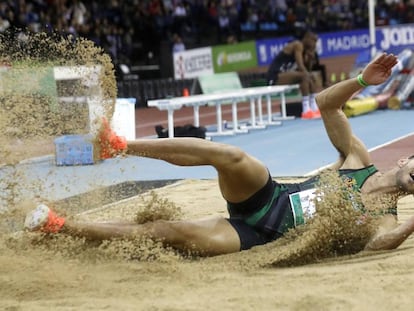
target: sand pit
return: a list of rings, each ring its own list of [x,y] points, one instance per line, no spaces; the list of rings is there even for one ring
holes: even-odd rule
[[[413,279],[413,239],[409,238],[400,248],[394,251],[375,253],[364,253],[327,259],[308,265],[286,268],[259,267],[252,259],[266,257],[266,249],[255,249],[237,254],[204,259],[200,258],[183,258],[171,251],[163,251],[156,245],[146,245],[139,251],[143,256],[137,259],[122,258],[120,248],[116,255],[111,248],[105,249],[92,245],[86,246],[80,241],[66,238],[47,240],[33,237],[33,234],[17,234],[3,233],[1,238],[0,273],[1,282],[0,299],[5,310],[101,310],[105,309],[132,310],[377,310],[410,310],[412,301]],[[225,216],[225,208],[214,180],[185,180],[153,191],[163,200],[167,200],[181,208],[182,218]],[[94,211],[81,214],[76,217],[86,220],[104,220],[117,219],[132,220],[140,206],[154,194],[147,193]],[[400,222],[412,214],[414,207],[413,198],[401,200],[399,207]],[[130,244],[121,246],[130,249]]]

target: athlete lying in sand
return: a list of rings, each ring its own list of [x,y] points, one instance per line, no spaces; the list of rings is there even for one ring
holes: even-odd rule
[[[26,216],[26,229],[33,231],[38,230],[48,233],[64,233],[96,240],[106,240],[114,238],[134,239],[138,237],[147,236],[177,249],[209,256],[237,252],[278,239],[290,228],[301,223],[301,213],[312,214],[312,203],[308,210],[302,211],[300,206],[292,206],[290,197],[306,194],[306,189],[313,188],[315,179],[295,185],[280,184],[272,180],[265,165],[236,147],[196,138],[175,138],[171,139],[142,139],[128,142],[128,154],[163,160],[176,165],[185,166],[212,165],[217,171],[219,184],[222,195],[228,203],[229,219],[220,218],[186,221],[156,221],[143,224],[129,223],[88,223],[74,222],[58,216],[45,205],[41,205]],[[328,136],[339,152],[340,156],[334,167],[345,180],[352,183],[360,193],[365,210],[383,214],[378,233],[373,235],[366,248],[370,250],[392,249],[397,247],[414,231],[414,216],[398,227],[395,215],[398,198],[414,193],[414,160],[407,158],[402,159],[389,171],[379,172],[372,163],[367,149],[361,141],[353,135],[348,121],[341,108],[350,97],[365,86],[384,83],[390,75],[392,67],[398,62],[394,55],[385,53],[367,65],[360,76],[335,84],[318,94],[317,101]],[[388,196],[387,206],[376,206],[369,198]],[[396,225],[384,232],[382,225],[391,221]]]

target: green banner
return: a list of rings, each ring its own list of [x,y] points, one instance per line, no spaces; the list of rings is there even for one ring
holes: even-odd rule
[[[242,43],[225,45],[214,46],[212,49],[213,61],[214,72],[217,73],[225,72],[238,71],[243,69],[252,68],[257,66],[257,57],[255,41],[250,41]]]

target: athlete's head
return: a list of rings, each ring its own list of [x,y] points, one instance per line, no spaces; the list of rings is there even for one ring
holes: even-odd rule
[[[401,158],[398,162],[399,170],[397,171],[396,178],[397,184],[403,191],[414,194],[414,155],[413,155],[409,157]]]
[[[317,34],[309,30],[303,34],[303,35],[301,40],[306,50],[307,49],[315,50],[318,38]]]

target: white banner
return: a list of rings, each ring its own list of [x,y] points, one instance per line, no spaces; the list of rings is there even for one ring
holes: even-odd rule
[[[173,54],[174,69],[174,75],[175,79],[181,79],[196,78],[201,75],[214,73],[212,59],[212,50],[210,46],[205,48],[201,48],[177,52]]]

